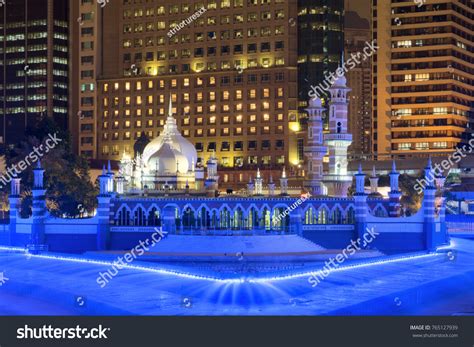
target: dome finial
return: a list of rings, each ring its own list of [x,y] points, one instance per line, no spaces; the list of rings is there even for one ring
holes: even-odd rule
[[[172,104],[172,95],[170,92],[169,99],[169,104],[168,113],[168,117],[173,117]]]

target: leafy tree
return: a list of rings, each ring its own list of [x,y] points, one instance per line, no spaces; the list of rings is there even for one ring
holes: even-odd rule
[[[60,129],[50,118],[43,118],[36,127],[27,129],[25,138],[14,148],[6,152],[7,167],[12,167],[29,156],[38,147],[43,144],[41,164],[45,171],[45,184],[47,205],[52,215],[58,216],[75,217],[85,211],[92,212],[96,205],[96,188],[91,182],[88,163],[85,158],[79,157],[72,152],[69,133]],[[31,212],[31,190],[33,186],[33,170],[38,163],[34,162],[18,175],[22,180],[23,191],[22,196],[22,215],[27,217]],[[62,140],[53,148],[46,152],[44,142],[51,134]]]

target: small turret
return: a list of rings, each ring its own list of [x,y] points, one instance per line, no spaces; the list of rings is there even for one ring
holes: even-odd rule
[[[108,195],[109,193],[109,179],[110,179],[109,175],[107,175],[105,167],[105,164],[103,167],[102,174],[98,177],[99,179],[99,183],[100,195]]]
[[[288,195],[288,180],[285,167],[284,166],[282,173],[282,175],[280,179],[280,185],[281,195]]]
[[[255,182],[255,194],[258,195],[262,195],[263,193],[263,179],[261,176],[261,174],[259,168],[257,170],[257,174]]]
[[[393,160],[392,166],[392,170],[389,175],[390,177],[390,184],[391,190],[388,195],[390,200],[389,207],[389,211],[390,217],[399,217],[401,214],[401,207],[400,203],[401,193],[399,190],[399,177],[400,175],[396,168],[396,164]]]
[[[44,170],[41,166],[41,164],[40,160],[38,160],[37,165],[35,169],[33,169],[34,177],[34,183],[33,188],[36,189],[43,189],[44,185]]]
[[[378,178],[376,173],[375,166],[373,166],[372,174],[370,178],[369,177],[371,189],[371,194],[378,194],[378,184],[379,178]]]
[[[109,177],[107,187],[109,193],[113,193],[114,191],[114,173],[111,168],[111,164],[110,160],[108,160],[107,169],[107,176]]]
[[[365,175],[362,170],[362,166],[360,163],[359,166],[358,173],[355,175],[356,179],[356,195],[365,195]]]
[[[270,177],[268,186],[269,194],[270,196],[274,196],[275,194],[275,186],[276,186],[273,180],[273,178],[271,174]]]
[[[390,177],[390,182],[391,192],[399,192],[399,177],[400,175],[396,168],[396,164],[394,160],[392,163],[392,170],[389,175]]]
[[[249,182],[247,184],[247,191],[249,196],[250,196],[254,195],[255,187],[255,185],[253,181],[252,176],[249,177]]]

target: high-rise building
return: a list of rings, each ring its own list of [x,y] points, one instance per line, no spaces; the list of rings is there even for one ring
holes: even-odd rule
[[[97,158],[97,129],[99,120],[97,110],[97,79],[101,70],[101,46],[102,42],[101,17],[101,7],[96,0],[71,1],[69,12],[70,24],[69,28],[70,36],[76,38],[70,41],[70,81],[69,94],[70,98],[69,107],[69,121],[71,133],[73,137],[73,147],[77,153],[89,158]]]
[[[94,156],[81,141],[95,133],[97,158],[119,160],[124,154],[133,155],[134,142],[144,133],[151,139],[159,135],[166,119],[168,102],[170,97],[179,129],[198,149],[198,161],[205,163],[214,152],[221,166],[243,168],[247,166],[294,167],[298,165],[296,133],[299,129],[297,113],[297,27],[288,19],[297,17],[297,1],[264,1],[250,0],[194,1],[183,3],[167,0],[107,2],[103,8],[90,9],[91,16],[100,17],[97,31],[93,33],[96,43],[90,51],[100,50],[94,57],[101,57],[100,67],[95,61],[97,71],[89,73],[97,80],[96,119],[96,127],[79,127],[81,153]],[[92,96],[89,88],[85,94]],[[89,27],[86,20],[83,27]]]
[[[324,82],[329,74],[336,71],[341,62],[342,55],[344,51],[344,0],[298,0],[298,16],[297,20],[298,28],[298,77],[299,97],[300,107],[304,108],[308,105],[309,93],[312,89],[311,86],[317,86]],[[296,25],[296,23],[290,21],[290,23]],[[329,97],[329,93],[325,97]]]
[[[372,96],[372,66],[370,58],[362,59],[353,68],[349,69],[346,75],[347,81],[347,85],[353,90],[350,94],[349,115],[349,131],[353,136],[353,142],[349,149],[350,156],[357,158],[368,157],[371,152]],[[346,12],[345,17],[345,57],[349,58],[358,54],[363,53],[368,42],[371,42],[371,33],[369,21],[360,17],[356,12]]]
[[[68,91],[68,1],[60,0],[7,0],[0,3],[0,38],[3,43],[0,49],[1,72],[0,77],[0,145],[13,145],[23,138],[27,127],[33,127],[43,117],[51,116],[63,128],[67,128]]]
[[[427,1],[397,1],[373,0],[373,38],[377,40],[378,51],[374,58],[373,95],[374,99],[373,118],[373,152],[379,160],[396,156],[400,157],[447,154],[471,137],[471,126],[473,119],[474,83],[473,50],[474,12],[472,0]]]

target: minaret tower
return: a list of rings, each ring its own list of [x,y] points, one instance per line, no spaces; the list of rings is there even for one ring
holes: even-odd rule
[[[324,177],[323,181],[328,190],[328,195],[339,197],[347,197],[347,192],[352,183],[352,176],[349,176],[347,170],[348,163],[347,156],[347,150],[352,142],[352,136],[348,131],[348,94],[351,90],[346,85],[346,78],[342,76],[336,79],[329,91],[331,95],[331,100],[329,106],[329,133],[324,135],[324,145],[328,148],[329,156],[329,173]]]
[[[33,220],[31,233],[31,237],[30,242],[35,247],[39,247],[45,243],[45,229],[44,220],[47,216],[46,200],[45,196],[46,192],[44,185],[44,170],[41,165],[41,162],[38,160],[36,168],[33,170],[34,178],[34,183],[32,191],[33,198],[32,211],[32,220]]]
[[[305,175],[304,186],[312,195],[323,195],[323,189],[322,185],[323,175],[323,159],[327,152],[327,148],[323,144],[323,122],[322,118],[324,109],[319,98],[314,98],[309,101],[309,106],[306,110],[308,114],[308,121],[307,144],[304,148],[304,153],[306,158],[307,168],[307,174]]]

